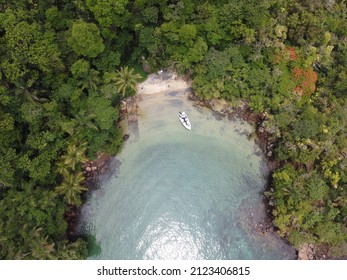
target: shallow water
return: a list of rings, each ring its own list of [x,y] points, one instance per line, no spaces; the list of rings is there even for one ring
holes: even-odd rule
[[[132,126],[133,132],[117,158],[121,163],[118,169],[109,179],[101,180],[100,188],[92,193],[83,209],[82,226],[92,237],[90,259],[287,259],[295,259],[295,251],[274,234],[263,236],[256,231],[256,224],[266,217],[262,194],[265,182],[265,172],[261,170],[264,165],[254,141],[248,140],[246,135],[252,130],[248,124],[237,121],[217,120],[209,110],[195,107],[181,93],[170,92],[166,94],[146,95],[140,103],[140,114],[138,125]],[[179,121],[177,115],[178,111],[185,111],[189,117],[192,124],[192,131],[186,130]]]

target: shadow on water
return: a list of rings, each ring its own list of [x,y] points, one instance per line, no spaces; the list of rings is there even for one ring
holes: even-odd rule
[[[235,217],[239,222],[238,224],[240,229],[244,230],[244,237],[247,237],[249,244],[253,244],[257,249],[257,259],[266,259],[270,260],[277,259],[282,259],[291,260],[296,259],[296,250],[283,239],[278,236],[274,230],[274,228],[267,212],[266,204],[260,203],[255,203],[249,198],[245,198],[242,202],[238,210]]]
[[[102,174],[100,174],[94,179],[88,182],[88,191],[84,195],[82,200],[86,202],[82,206],[79,211],[79,221],[76,227],[75,232],[79,235],[86,236],[88,241],[88,256],[100,255],[101,251],[101,248],[94,235],[93,236],[94,229],[92,229],[92,224],[88,222],[90,217],[92,216],[92,208],[89,203],[89,200],[93,197],[100,198],[105,195],[105,189],[102,187],[113,179],[118,177],[120,167],[122,163],[118,158],[112,157],[108,162]]]
[[[87,196],[89,197],[94,191],[99,190],[101,189],[103,185],[104,185],[110,181],[114,178],[116,178],[119,174],[119,170],[122,163],[117,157],[112,157],[108,162],[102,173],[98,175],[95,179],[89,182]]]
[[[176,91],[171,91],[167,93],[166,92],[165,96],[172,96],[173,97],[179,95],[180,93]]]
[[[102,250],[101,249],[100,243],[98,242],[97,241],[94,235],[89,234],[87,237],[88,243],[87,247],[88,251],[88,256],[91,257],[91,256],[95,257],[100,255]]]
[[[183,103],[183,101],[178,99],[171,99],[173,100],[168,100],[167,103],[169,103],[169,104],[174,106],[178,106],[182,107]]]

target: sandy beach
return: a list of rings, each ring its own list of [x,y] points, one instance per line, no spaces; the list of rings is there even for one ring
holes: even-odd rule
[[[137,85],[137,95],[144,95],[161,93],[170,92],[179,92],[187,90],[191,87],[191,83],[186,81],[181,77],[177,76],[177,74],[173,72],[168,71],[164,71],[157,74],[153,74],[149,75],[147,79],[143,82]]]

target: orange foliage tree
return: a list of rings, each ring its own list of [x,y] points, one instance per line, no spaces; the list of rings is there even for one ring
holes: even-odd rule
[[[296,67],[293,68],[292,73],[294,79],[297,83],[297,85],[294,90],[294,92],[302,95],[305,94],[311,95],[315,90],[316,89],[317,73],[313,71],[312,67],[308,69],[303,69]]]
[[[292,47],[285,47],[281,52],[273,57],[273,64],[277,64],[283,62],[288,62],[295,61],[297,58],[297,54],[294,48]]]

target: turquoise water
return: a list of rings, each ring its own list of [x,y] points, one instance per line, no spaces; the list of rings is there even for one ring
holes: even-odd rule
[[[217,120],[209,110],[196,107],[180,93],[172,92],[168,94],[145,95],[140,103],[140,114],[138,124],[131,128],[130,138],[117,158],[121,163],[114,171],[111,178],[101,179],[100,187],[92,193],[83,209],[83,226],[94,241],[92,246],[90,259],[277,259],[295,259],[295,251],[274,234],[262,235],[256,229],[256,225],[265,218],[265,212],[262,194],[265,182],[265,174],[262,170],[263,163],[254,141],[248,140],[246,134],[252,130],[248,124],[239,121]],[[186,111],[192,124],[192,131],[186,130],[177,118],[178,111]]]

